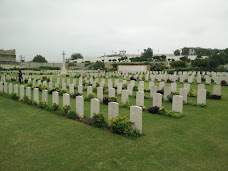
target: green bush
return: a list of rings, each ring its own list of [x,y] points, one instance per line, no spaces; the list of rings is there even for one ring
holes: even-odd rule
[[[176,112],[170,110],[166,110],[164,107],[160,107],[159,110],[158,114],[167,116],[177,118],[182,118],[184,115],[182,113]]]
[[[63,115],[67,116],[70,111],[71,107],[68,105],[64,106],[63,107],[63,111],[62,115]]]
[[[107,126],[107,122],[106,122],[103,114],[94,114],[92,118],[92,125],[95,127],[102,128],[106,128]]]
[[[190,89],[188,93],[188,96],[191,97],[196,97],[196,91],[195,93],[193,89]]]
[[[93,93],[89,93],[91,94],[88,94],[88,96],[84,98],[86,101],[92,100],[91,99],[96,97],[97,96]]]
[[[58,106],[55,102],[51,107],[50,111],[51,109],[51,111],[55,111],[59,110],[59,104]]]
[[[19,99],[19,95],[18,97],[16,93],[14,93],[10,95],[12,99],[18,101]]]
[[[128,136],[136,137],[141,135],[139,131],[139,130],[134,129],[131,127],[133,123],[131,122],[130,121],[126,116],[118,116],[115,118],[110,119],[111,125],[111,129],[113,133],[119,134],[123,135]]]

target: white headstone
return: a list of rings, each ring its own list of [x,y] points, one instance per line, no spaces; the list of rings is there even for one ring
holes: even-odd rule
[[[91,118],[92,118],[94,114],[99,114],[100,112],[100,103],[99,99],[94,98],[92,99],[91,100],[91,111],[90,115],[91,113]]]
[[[76,113],[79,117],[83,118],[84,116],[84,97],[82,96],[76,96]]]
[[[46,103],[47,105],[48,103],[48,90],[42,90],[42,102]]]
[[[221,95],[221,85],[213,85],[213,93],[211,94],[216,95],[222,96]]]
[[[156,107],[161,107],[162,105],[162,95],[159,93],[154,93],[153,96],[153,107],[158,106]]]
[[[34,88],[33,92],[34,90],[34,100],[38,105],[39,101],[39,89],[38,88]]]
[[[87,97],[88,95],[93,93],[93,87],[91,86],[87,86]]]
[[[26,95],[30,101],[31,99],[32,101],[31,94],[31,87],[26,87]]]
[[[9,85],[9,94],[12,94],[13,92],[13,86],[11,82]]]
[[[97,98],[102,101],[103,99],[103,87],[98,87],[97,90]]]
[[[183,96],[178,95],[174,95],[173,97],[172,104],[172,111],[178,112],[182,113],[183,111]]]
[[[117,86],[117,95],[120,95],[122,91],[122,83],[118,83]]]
[[[20,99],[21,101],[24,97],[24,86],[22,84],[20,87]]]
[[[18,97],[18,85],[16,83],[14,86],[14,92]]]
[[[63,107],[66,106],[70,106],[70,95],[68,93],[64,93],[63,96]]]
[[[114,88],[110,88],[109,91],[109,97],[115,97],[115,89]]]
[[[57,91],[53,91],[55,92],[52,92],[52,104],[60,105],[59,104],[59,93]]]
[[[139,130],[141,134],[142,132],[142,107],[136,106],[131,106],[130,109],[130,121],[133,123],[132,128],[135,129]]]
[[[180,93],[179,93],[183,98],[184,103],[187,103],[187,98],[188,92],[187,88],[180,88]]]
[[[83,94],[83,86],[82,85],[78,85],[78,92],[79,94]]]
[[[197,95],[197,104],[202,105],[206,105],[206,90],[204,89],[199,89]]]
[[[108,105],[108,122],[110,126],[110,119],[113,118],[117,117],[119,114],[119,104],[116,102],[109,102]]]
[[[137,91],[136,94],[136,106],[142,106],[143,108],[144,104],[144,92],[140,91]]]
[[[157,93],[157,87],[155,86],[151,86],[150,89],[150,97],[153,97],[153,94],[156,93]]]
[[[171,83],[171,92],[175,93],[177,88],[177,83]]]
[[[70,94],[75,94],[74,89],[74,84],[70,84],[69,86]]]
[[[167,96],[171,94],[171,88],[169,87],[164,87],[164,101],[168,101],[168,97]]]
[[[122,90],[121,101],[124,105],[125,104],[128,103],[129,99],[129,94],[128,90]]]

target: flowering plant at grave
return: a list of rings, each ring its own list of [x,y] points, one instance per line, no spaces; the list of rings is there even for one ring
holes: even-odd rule
[[[196,97],[196,94],[193,89],[190,89],[188,93],[188,96],[191,97]]]
[[[110,120],[111,125],[110,127],[113,133],[119,134],[132,137],[137,137],[141,135],[139,130],[133,129],[132,126],[133,123],[131,122],[130,121],[126,116],[116,116],[118,117],[112,118]]]
[[[105,120],[104,115],[100,113],[101,114],[94,114],[92,118],[92,125],[95,127],[102,128],[106,128],[108,124],[107,123]]]
[[[155,106],[154,107],[150,107],[148,108],[148,112],[154,114],[159,114],[159,107]]]
[[[91,99],[96,97],[97,96],[93,93],[89,93],[91,94],[88,94],[88,96],[84,98],[86,101],[88,100],[92,100]]]
[[[120,102],[120,106],[119,104],[120,107],[129,108],[129,106],[130,106],[128,101],[125,103]]]
[[[206,104],[197,104],[197,106],[204,107],[206,107]]]
[[[83,114],[81,112],[78,116],[80,119],[83,118]]]
[[[223,86],[227,86],[228,85],[226,81],[224,80],[222,80],[220,84]]]
[[[221,100],[221,95],[215,94],[214,94],[210,96],[210,99]]]
[[[184,116],[182,113],[171,111],[173,110],[168,110],[163,107],[159,107],[156,106],[148,108],[148,112],[154,114],[158,114],[167,116],[176,118],[180,118]]]

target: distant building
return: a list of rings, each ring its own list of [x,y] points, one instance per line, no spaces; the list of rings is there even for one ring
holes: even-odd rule
[[[126,50],[121,50],[119,53],[120,56],[126,56]]]
[[[16,61],[16,53],[15,49],[7,50],[0,49],[0,63],[15,63]]]
[[[199,49],[203,49],[199,47],[185,47],[183,48],[182,49],[182,55],[191,56],[197,56],[197,50]]]

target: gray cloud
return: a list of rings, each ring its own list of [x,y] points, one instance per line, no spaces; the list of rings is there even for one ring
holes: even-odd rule
[[[75,52],[79,52],[86,56],[96,56],[111,53],[112,51],[127,50],[128,53],[136,53],[143,50],[144,48],[151,47],[155,53],[159,50],[162,53],[172,53],[174,49],[186,46],[195,46],[217,48],[224,48],[228,47],[227,41],[228,35],[228,24],[227,20],[228,16],[228,1],[224,0],[144,0],[140,1],[136,0],[117,0],[113,1],[107,0],[47,0],[43,1],[39,0],[0,0],[0,19],[1,23],[0,30],[0,48],[8,49],[15,48],[17,51],[17,56],[24,55],[27,60],[32,59],[35,55],[40,54],[44,56],[50,61],[61,61],[61,50],[65,50],[68,56]]]

